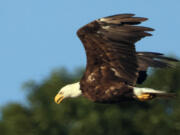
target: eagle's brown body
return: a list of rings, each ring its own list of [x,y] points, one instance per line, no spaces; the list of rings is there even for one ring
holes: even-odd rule
[[[111,70],[110,70],[109,66],[105,66],[101,65],[100,68],[95,68],[90,71],[91,70],[87,69],[86,72],[81,80],[81,89],[83,93],[84,96],[93,101],[98,102],[117,102],[125,100],[129,100],[132,99],[133,95],[133,91],[131,86],[128,86],[126,81],[123,79],[116,77],[113,71]]]
[[[134,99],[133,87],[136,85],[136,82],[141,83],[145,80],[146,76],[146,71],[148,67],[168,67],[169,65],[167,61],[175,61],[177,60],[165,57],[158,53],[136,52],[134,43],[142,38],[148,36],[152,35],[146,31],[152,31],[153,29],[145,27],[135,26],[148,19],[144,18],[136,17],[132,14],[122,14],[99,19],[94,21],[90,23],[79,29],[77,33],[83,44],[85,48],[87,57],[87,61],[86,70],[80,82],[80,88],[84,96],[93,101],[98,102],[117,102]],[[167,60],[163,61],[160,60]]]

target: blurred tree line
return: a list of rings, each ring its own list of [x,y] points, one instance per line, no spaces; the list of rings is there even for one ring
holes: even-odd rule
[[[75,70],[74,73],[70,73],[64,69],[57,70],[52,72],[49,77],[38,83],[34,81],[29,81],[24,84],[23,87],[27,94],[28,105],[14,103],[8,104],[2,108],[0,122],[0,134],[3,135],[161,135],[180,135],[180,109],[179,105],[180,101],[180,64],[178,64],[176,68],[170,69],[152,70],[149,77],[141,87],[148,87],[177,93],[177,98],[170,100],[164,100],[158,99],[146,102],[139,102],[123,103],[118,105],[102,104],[94,103],[82,97],[74,99],[65,99],[60,105],[54,104],[54,97],[60,88],[68,83],[72,83],[78,81],[82,75],[83,69]]]

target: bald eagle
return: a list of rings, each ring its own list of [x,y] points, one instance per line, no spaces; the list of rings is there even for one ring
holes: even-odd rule
[[[168,97],[172,97],[175,95],[172,93],[167,93],[163,91],[156,90],[149,88],[140,88],[136,87],[136,84],[140,84],[146,79],[147,75],[146,70],[150,67],[158,68],[171,67],[173,62],[177,62],[178,60],[164,56],[160,53],[148,52],[136,52],[135,47],[135,43],[141,39],[147,36],[152,36],[148,32],[154,30],[151,28],[139,26],[136,25],[140,23],[147,20],[147,18],[139,17],[134,17],[134,14],[120,14],[116,15],[110,16],[95,20],[84,26],[77,31],[77,34],[84,46],[86,53],[87,59],[87,63],[85,72],[82,78],[79,82],[72,84],[67,85],[60,89],[58,93],[55,97],[55,102],[59,104],[63,99],[70,97],[77,97],[81,95],[95,102],[106,103],[119,103],[123,101],[136,100],[140,101],[144,101],[152,99],[156,97],[160,97],[164,98]]]

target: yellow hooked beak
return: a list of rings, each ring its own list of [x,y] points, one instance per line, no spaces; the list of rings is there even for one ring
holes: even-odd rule
[[[63,95],[58,93],[55,97],[54,100],[57,104],[60,104],[61,102],[64,98],[64,96]]]

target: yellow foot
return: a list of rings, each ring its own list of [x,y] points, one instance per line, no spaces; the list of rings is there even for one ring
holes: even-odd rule
[[[153,98],[154,96],[152,94],[146,93],[144,93],[142,94],[138,96],[137,95],[138,100],[143,101],[149,100]]]

